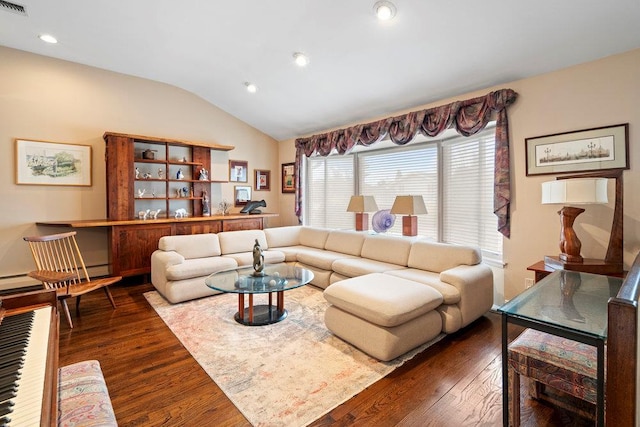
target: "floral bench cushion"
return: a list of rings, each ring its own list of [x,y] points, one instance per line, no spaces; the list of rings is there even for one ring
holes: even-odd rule
[[[597,367],[597,351],[595,347],[532,329],[527,329],[515,340],[509,345],[508,358],[509,366],[520,374],[594,404],[597,396],[597,385],[596,381]]]
[[[98,426],[102,427],[117,426],[117,423],[103,375],[98,360],[89,360],[62,367],[59,371],[59,379],[58,396],[59,402],[58,427],[93,427]]]

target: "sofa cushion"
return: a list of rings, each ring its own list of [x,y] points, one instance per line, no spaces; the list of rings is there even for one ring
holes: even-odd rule
[[[326,229],[311,227],[305,227],[307,226],[301,228],[299,238],[299,244],[305,246],[313,248],[324,249],[325,244],[329,234],[330,230]]]
[[[332,230],[327,238],[324,248],[325,250],[356,256],[360,256],[363,243],[365,239],[365,234],[356,231],[336,230]]]
[[[263,250],[267,250],[269,247],[263,230],[239,230],[235,231],[218,232],[218,237],[220,242],[221,254],[228,254],[244,252],[252,252],[256,239]]]
[[[459,290],[455,286],[441,281],[439,273],[432,272],[408,268],[407,269],[391,270],[384,273],[397,277],[399,277],[428,285],[437,290],[441,294],[443,295],[443,304],[457,304],[461,299],[461,295]]]
[[[180,254],[186,259],[193,259],[198,258],[213,257],[221,255],[221,250],[218,235],[210,233],[205,234],[164,236],[159,239],[158,248],[164,251],[174,251]]]
[[[175,281],[198,277],[202,277],[203,283],[205,277],[212,273],[232,268],[236,268],[238,264],[233,258],[220,257],[215,257],[192,259],[186,259],[183,263],[169,266],[166,270],[166,280]]]
[[[393,270],[406,268],[402,266],[374,260],[355,257],[351,258],[342,257],[342,258],[335,260],[332,265],[332,268],[334,272],[347,277],[355,277],[373,273],[381,273]]]
[[[302,226],[283,226],[285,227],[266,228],[263,230],[265,234],[269,248],[284,247],[294,246],[299,245],[300,241],[299,237]]]
[[[419,240],[414,242],[411,248],[408,260],[408,266],[410,267],[439,273],[448,269],[461,265],[475,265],[480,263],[482,259],[481,254],[479,249],[474,247],[433,242],[424,240]]]
[[[368,235],[365,239],[360,256],[366,258],[387,263],[395,264],[406,267],[412,243],[415,239],[405,237],[377,235]]]
[[[443,301],[443,296],[432,288],[416,282],[396,277],[376,273],[345,280],[333,284],[324,290],[324,297],[328,302],[344,311],[381,326],[390,327],[399,325],[437,308]]]
[[[350,255],[346,255],[343,253],[326,250],[319,250],[314,250],[301,251],[297,255],[297,261],[312,266],[329,271],[332,271],[332,265],[336,260],[349,258],[350,259],[360,259]]]
[[[234,253],[228,254],[221,256],[224,258],[229,258],[235,260],[238,266],[253,266],[253,252],[243,252],[241,253]],[[276,250],[263,250],[264,260],[264,264],[273,264],[280,263],[285,261],[285,255],[282,251]]]

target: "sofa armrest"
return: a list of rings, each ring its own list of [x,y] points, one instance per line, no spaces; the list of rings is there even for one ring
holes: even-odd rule
[[[460,293],[460,300],[457,304],[460,309],[462,317],[462,327],[466,326],[490,310],[493,304],[493,274],[491,268],[484,264],[470,265],[461,265],[444,271],[440,273],[440,280],[457,288]]]
[[[174,251],[157,250],[152,253],[151,260],[151,281],[155,288],[164,295],[165,295],[167,281],[166,272],[169,267],[173,265],[181,264],[185,261],[185,257]]]

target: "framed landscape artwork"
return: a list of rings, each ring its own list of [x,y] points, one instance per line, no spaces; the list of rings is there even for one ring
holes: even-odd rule
[[[623,124],[549,135],[526,139],[526,176],[538,175],[571,173],[619,169],[629,169],[629,158],[628,123]]]
[[[229,182],[248,182],[248,161],[229,160]]]
[[[87,145],[81,145],[51,142],[16,139],[16,184],[37,185],[84,186],[92,186],[92,147]]]
[[[295,193],[295,163],[286,163],[282,165],[282,193]]]
[[[255,181],[254,186],[256,191],[270,191],[270,171],[266,170],[256,170],[254,171],[255,175]]]

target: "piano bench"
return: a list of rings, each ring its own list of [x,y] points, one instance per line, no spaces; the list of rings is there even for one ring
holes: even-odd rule
[[[59,427],[117,426],[117,423],[104,378],[98,360],[88,360],[59,368],[58,405],[59,409],[58,422]]]

